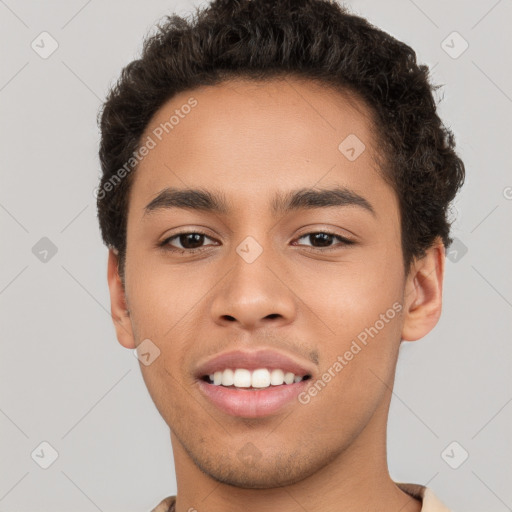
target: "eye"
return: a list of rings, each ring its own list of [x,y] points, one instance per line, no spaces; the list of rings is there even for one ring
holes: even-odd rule
[[[298,238],[297,240],[308,239],[311,243],[312,249],[321,250],[319,251],[326,250],[334,249],[337,247],[332,245],[332,242],[338,240],[340,243],[337,245],[350,245],[356,243],[351,240],[331,232],[324,231],[315,232],[307,233]]]
[[[167,251],[191,254],[198,252],[206,248],[204,244],[206,239],[214,240],[202,232],[182,232],[167,238],[157,245]],[[335,250],[338,246],[351,245],[356,242],[339,235],[326,231],[320,231],[305,234],[295,240],[299,241],[303,239],[309,240],[311,250],[322,251]],[[294,243],[291,245],[304,245],[308,248],[308,244],[300,244]],[[214,247],[217,243],[207,244]],[[336,241],[340,243],[333,245],[331,244]]]
[[[166,239],[162,242],[159,245],[165,249],[171,251],[176,251],[192,253],[202,249],[205,239],[213,240],[204,233],[200,232],[185,232],[176,234]]]

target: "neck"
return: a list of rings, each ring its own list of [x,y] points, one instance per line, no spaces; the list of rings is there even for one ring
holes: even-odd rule
[[[176,512],[187,512],[193,510],[204,512],[262,512],[278,510],[282,512],[295,512],[299,510],[314,510],[318,512],[339,512],[359,510],[385,512],[421,512],[421,503],[397,487],[391,478],[387,469],[386,436],[387,415],[389,407],[389,400],[383,400],[369,422],[348,447],[339,454],[335,454],[330,462],[310,475],[292,484],[276,488],[260,489],[250,489],[237,487],[219,482],[199,469],[190,457],[177,437],[171,431],[171,438],[176,470],[177,489]]]

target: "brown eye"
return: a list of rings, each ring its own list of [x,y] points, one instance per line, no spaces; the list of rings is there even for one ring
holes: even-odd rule
[[[213,240],[205,234],[200,232],[187,232],[177,234],[170,237],[165,240],[160,244],[164,249],[172,251],[191,252],[202,249],[204,246],[205,239]]]
[[[321,232],[323,233],[317,233],[306,235],[309,237],[309,241],[311,242],[313,246],[319,247],[323,247],[330,246],[335,237],[333,235],[326,233]]]
[[[201,234],[197,233],[189,233],[187,234],[182,234],[177,237],[177,239],[180,243],[183,248],[188,249],[192,249],[200,247],[204,241],[205,236]]]
[[[297,240],[305,239],[309,241],[313,249],[320,249],[324,248],[328,249],[332,248],[336,248],[336,244],[332,246],[332,242],[337,241],[339,242],[339,246],[354,244],[352,240],[347,239],[336,234],[322,231],[323,232],[314,232],[305,234],[298,238]],[[304,245],[308,246],[308,244],[298,244],[300,245]]]

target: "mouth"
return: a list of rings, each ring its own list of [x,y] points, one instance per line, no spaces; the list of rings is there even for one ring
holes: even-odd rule
[[[204,397],[219,410],[228,415],[247,418],[263,417],[278,413],[286,406],[290,406],[294,401],[298,405],[298,395],[309,385],[308,381],[312,379],[313,371],[305,364],[300,363],[284,354],[272,351],[247,352],[235,351],[218,356],[199,367],[195,375],[198,382],[199,389]]]
[[[202,376],[201,380],[215,386],[220,386],[234,389],[255,390],[268,388],[278,386],[287,386],[310,379],[311,375],[307,374],[303,375],[299,375],[280,369],[259,368],[252,371],[244,368],[240,368],[234,369],[228,368],[222,371],[217,371],[211,374]]]

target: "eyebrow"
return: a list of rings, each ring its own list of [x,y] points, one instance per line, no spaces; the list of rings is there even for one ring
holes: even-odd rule
[[[304,188],[290,191],[286,193],[277,193],[271,203],[272,213],[275,215],[297,210],[333,207],[345,207],[356,206],[368,211],[375,217],[375,210],[367,199],[351,190],[344,187],[336,187],[327,189],[318,189]],[[167,187],[158,193],[144,208],[144,216],[160,211],[175,208],[189,209],[227,215],[230,211],[228,202],[222,193],[216,193],[203,189],[180,189]]]

